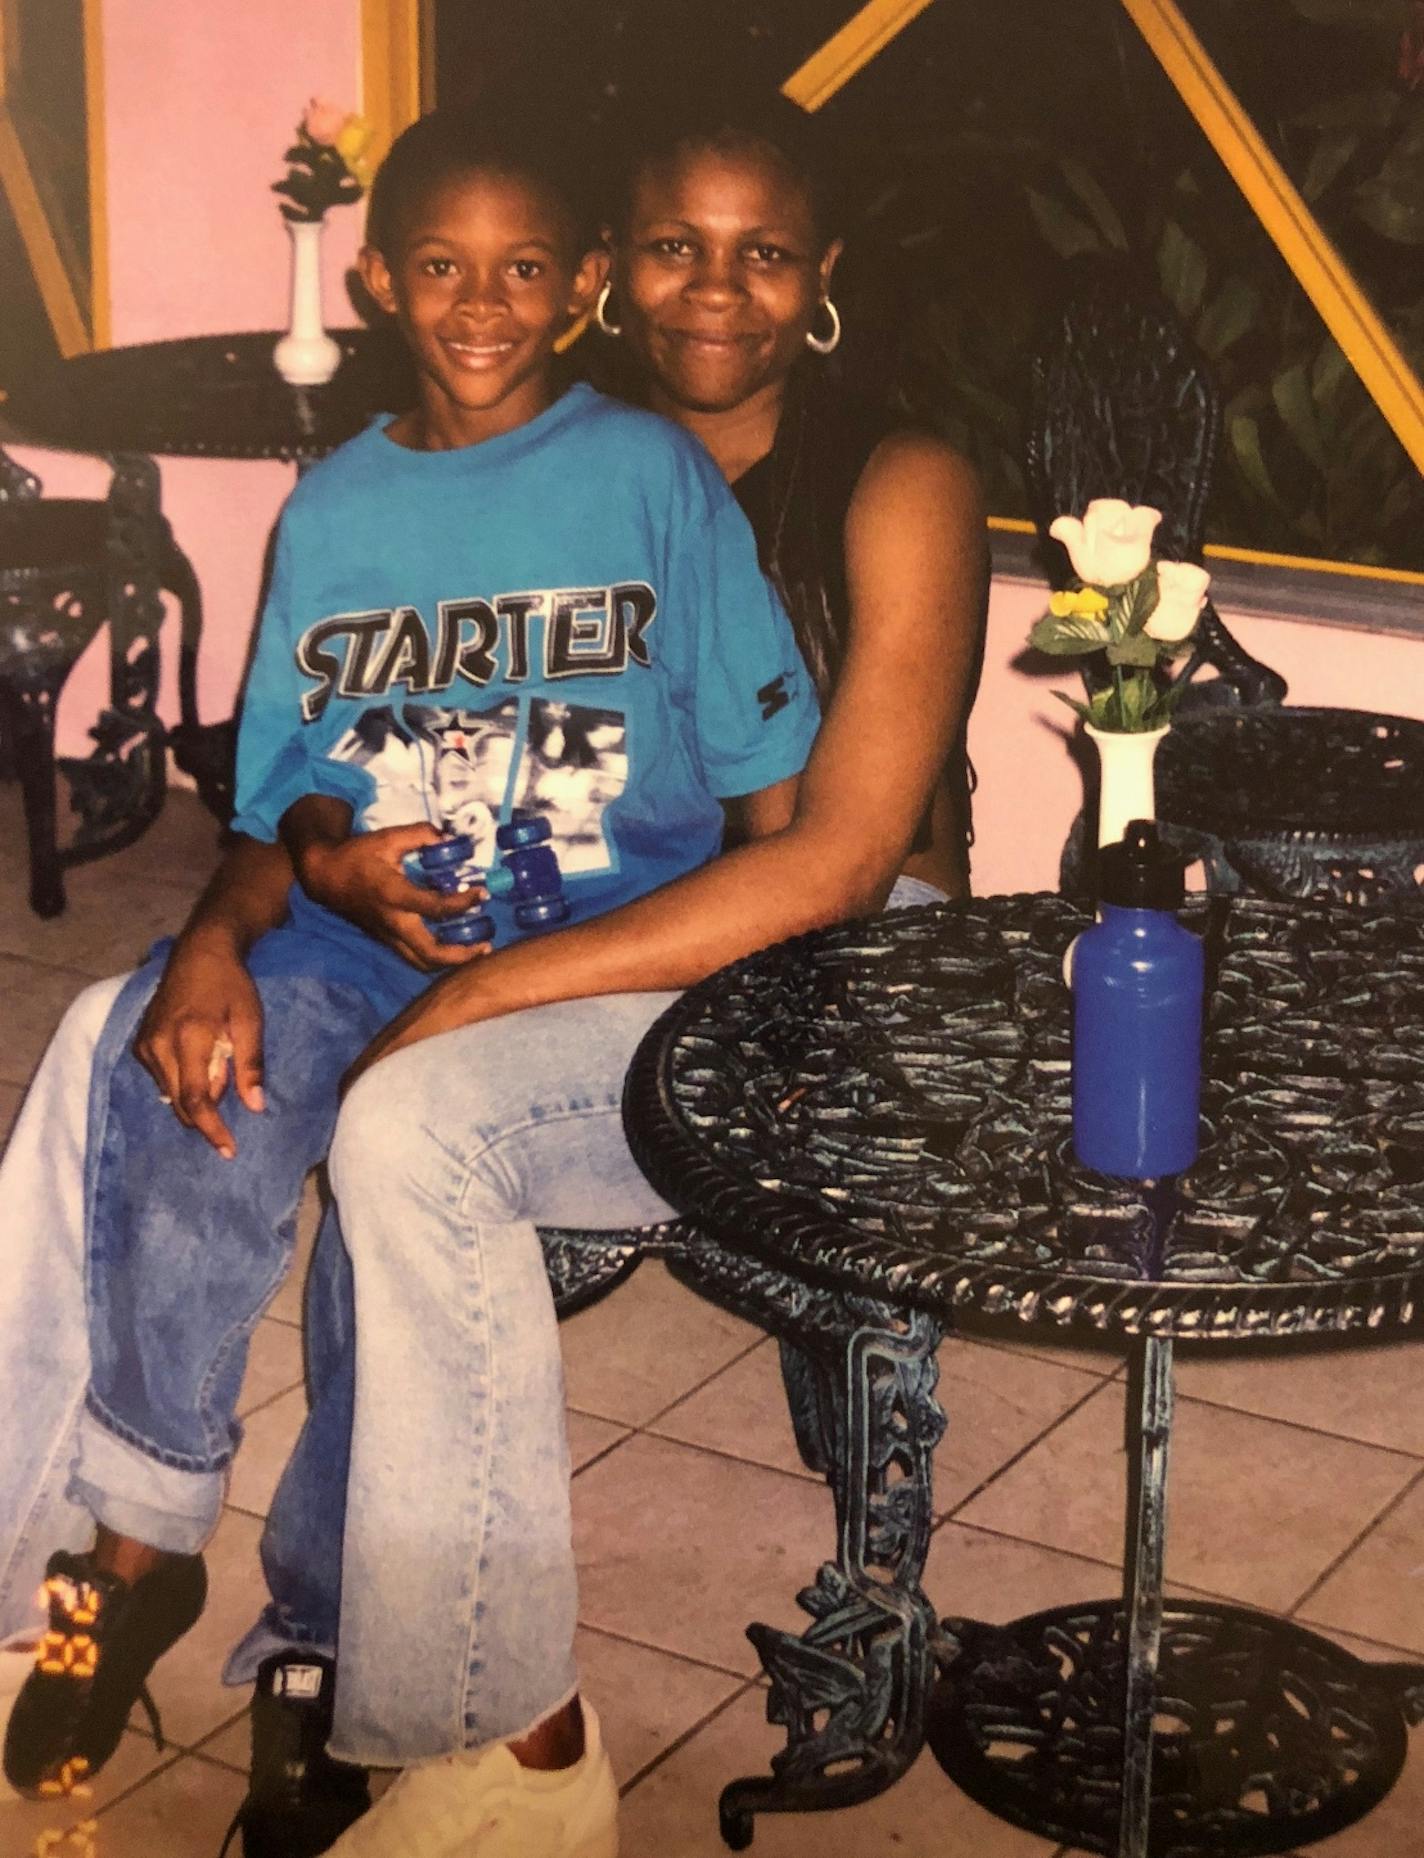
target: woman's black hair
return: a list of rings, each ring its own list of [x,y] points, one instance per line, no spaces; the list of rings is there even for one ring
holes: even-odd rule
[[[487,108],[436,110],[416,120],[396,139],[377,172],[369,194],[366,230],[367,243],[391,257],[418,203],[433,189],[455,176],[482,170],[526,181],[553,200],[566,216],[577,256],[598,245],[601,222],[597,185],[577,148],[577,138],[541,131],[515,111],[502,112]]]
[[[836,168],[833,147],[818,117],[806,112],[777,91],[754,90],[740,85],[697,95],[660,98],[627,115],[616,136],[615,169],[608,195],[615,235],[627,222],[636,185],[641,175],[690,153],[708,150],[724,153],[757,152],[770,155],[808,196],[818,240],[822,250],[842,232],[845,213],[844,186]]]

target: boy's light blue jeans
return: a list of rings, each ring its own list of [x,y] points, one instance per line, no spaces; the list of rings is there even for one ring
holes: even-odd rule
[[[159,1547],[192,1553],[204,1545],[220,1514],[228,1464],[242,1434],[235,1410],[252,1329],[289,1268],[301,1182],[329,1145],[341,1073],[382,1025],[429,982],[416,972],[360,990],[321,978],[324,951],[304,949],[307,938],[279,929],[257,946],[252,965],[264,1006],[267,1111],[256,1117],[227,1097],[239,1157],[227,1163],[195,1132],[182,1128],[128,1048],[163,967],[156,957],[132,976],[91,987],[71,1006],[37,1072],[0,1167],[0,1409],[8,1415],[0,1460],[0,1641],[29,1629],[46,1558],[54,1549],[86,1547],[97,1521]],[[323,1348],[336,1345],[350,1297],[345,1258],[333,1228],[309,1281]],[[334,1597],[322,1626],[334,1633]]]

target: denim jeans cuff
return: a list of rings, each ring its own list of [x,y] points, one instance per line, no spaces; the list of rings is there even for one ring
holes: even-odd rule
[[[110,1530],[171,1553],[192,1554],[199,1552],[211,1537],[220,1517],[226,1482],[225,1472],[188,1472],[160,1464],[104,1427],[87,1409],[79,1418],[77,1462],[68,1493],[71,1500],[84,1504],[99,1522]]]
[[[231,1652],[223,1669],[222,1681],[225,1686],[239,1686],[254,1682],[261,1664],[268,1658],[278,1653],[316,1654],[335,1659],[335,1644],[284,1629],[274,1607],[269,1605]]]

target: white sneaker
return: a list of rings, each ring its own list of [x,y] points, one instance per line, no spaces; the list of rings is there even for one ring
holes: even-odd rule
[[[617,1789],[594,1711],[584,1702],[585,1754],[572,1768],[550,1771],[525,1769],[504,1745],[451,1757],[403,1772],[376,1804],[329,1848],[328,1858],[618,1858]]]
[[[4,1735],[16,1697],[34,1669],[35,1661],[35,1641],[27,1638],[22,1644],[8,1643],[0,1646],[0,1740]],[[0,1801],[21,1799],[21,1797],[0,1772]]]

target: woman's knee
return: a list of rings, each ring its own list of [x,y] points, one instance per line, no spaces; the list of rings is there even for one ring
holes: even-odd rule
[[[373,1191],[395,1189],[418,1173],[417,1158],[427,1141],[422,1115],[396,1076],[404,1053],[383,1061],[362,1077],[347,1094],[339,1112],[329,1155],[329,1178],[338,1201],[369,1198]]]

